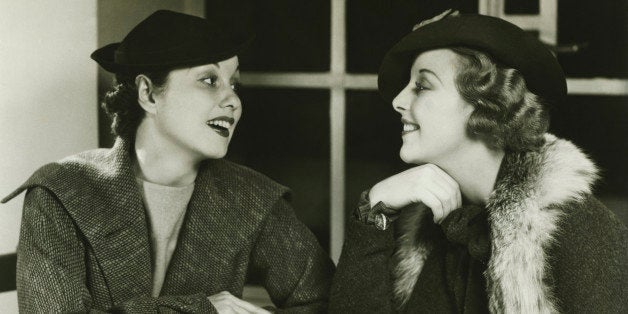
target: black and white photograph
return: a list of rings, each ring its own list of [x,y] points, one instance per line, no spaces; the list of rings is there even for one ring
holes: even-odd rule
[[[303,1],[281,0],[2,0],[0,10],[0,313],[628,313],[628,0],[323,0]]]

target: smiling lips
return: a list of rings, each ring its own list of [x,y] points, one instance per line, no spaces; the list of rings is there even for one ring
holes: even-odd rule
[[[412,123],[404,119],[401,120],[401,121],[403,125],[402,136],[406,134],[420,129],[419,125],[414,123]]]
[[[223,116],[221,116],[208,121],[206,123],[210,128],[220,135],[224,137],[228,137],[230,132],[229,130],[234,123],[235,123],[235,119],[231,117]]]

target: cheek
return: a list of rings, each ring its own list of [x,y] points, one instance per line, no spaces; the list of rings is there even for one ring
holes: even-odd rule
[[[243,111],[241,105],[238,110],[234,111],[234,118],[236,121],[234,122],[238,123],[241,118],[243,114]]]

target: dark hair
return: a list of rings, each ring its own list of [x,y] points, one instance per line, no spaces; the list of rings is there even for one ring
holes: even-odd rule
[[[486,54],[476,50],[464,47],[451,48],[458,56],[460,66],[455,81],[458,90],[464,100],[473,105],[475,109],[468,120],[467,129],[469,136],[480,139],[493,148],[515,151],[528,151],[538,149],[544,142],[544,134],[549,128],[549,118],[548,109],[544,104],[542,99],[528,90],[524,78],[520,72],[515,69],[505,67],[494,61]]]
[[[135,80],[138,75],[142,74],[150,79],[155,89],[160,90],[165,87],[170,70],[163,70],[163,71],[132,73],[117,73],[115,79],[113,89],[107,92],[101,105],[112,121],[111,130],[113,134],[122,138],[127,139],[133,138],[138,126],[145,114],[138,102],[138,92]]]

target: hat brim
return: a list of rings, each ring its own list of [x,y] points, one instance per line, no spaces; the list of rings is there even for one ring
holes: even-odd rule
[[[112,43],[94,51],[90,56],[94,60],[98,63],[101,67],[110,72],[116,72],[118,66],[115,62],[114,57],[116,49],[119,47],[120,43]]]
[[[516,26],[508,22],[494,17],[479,15],[463,15],[452,17],[428,24],[414,31],[400,40],[385,56],[381,65],[378,78],[378,88],[381,95],[387,102],[391,102],[396,96],[409,83],[411,66],[418,54],[429,50],[453,47],[466,47],[478,50],[488,54],[498,63],[518,70],[524,77],[529,90],[551,102],[556,102],[563,98],[567,91],[566,82],[562,68],[556,59],[551,53],[540,41]]]
[[[96,50],[89,56],[105,70],[112,73],[123,73],[143,71],[150,71],[192,66],[219,62],[238,55],[252,43],[256,36],[252,35],[237,44],[201,57],[186,59],[175,60],[171,62],[159,63],[138,63],[134,64],[117,62],[115,59],[115,54],[121,43],[112,43]]]

